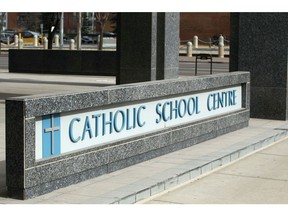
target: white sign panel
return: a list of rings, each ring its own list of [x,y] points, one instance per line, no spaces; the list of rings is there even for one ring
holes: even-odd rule
[[[74,151],[131,137],[165,128],[216,116],[241,109],[242,107],[241,100],[242,102],[241,86],[238,86],[214,91],[182,96],[166,99],[158,100],[119,107],[85,112],[72,112],[43,116],[36,119],[36,160],[41,159]]]

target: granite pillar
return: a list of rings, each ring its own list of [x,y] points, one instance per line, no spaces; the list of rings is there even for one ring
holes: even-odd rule
[[[117,44],[118,67],[117,84],[122,84],[140,82],[162,79],[176,78],[178,74],[179,37],[179,13],[119,13],[117,27],[118,27]]]
[[[177,78],[178,77],[179,63],[179,22],[180,18],[179,17],[179,13],[158,13],[157,16],[157,80]]]
[[[231,13],[231,36],[230,59],[230,71],[251,71],[251,117],[258,118],[281,120],[288,120],[287,93],[287,64],[288,54],[287,50],[288,44],[288,13]]]

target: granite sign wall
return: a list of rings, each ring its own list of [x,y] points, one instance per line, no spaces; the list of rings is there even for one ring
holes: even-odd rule
[[[174,79],[116,86],[102,88],[96,91],[73,93],[18,97],[6,100],[6,165],[8,194],[12,197],[26,199],[50,192],[54,190],[111,172],[173,151],[187,147],[235,130],[248,126],[249,116],[249,89],[250,83],[249,72],[236,72],[232,73],[181,79]]]

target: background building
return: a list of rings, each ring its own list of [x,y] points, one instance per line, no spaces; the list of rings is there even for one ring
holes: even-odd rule
[[[181,41],[190,40],[192,41],[193,38],[196,34],[200,40],[205,41],[209,41],[209,38],[211,38],[215,35],[219,35],[221,34],[227,39],[231,38],[230,37],[230,13],[196,13],[192,12],[194,13],[180,13],[180,37]]]
[[[42,18],[42,13],[8,13],[9,20],[7,28],[10,30],[17,32],[18,31],[23,31],[28,30],[37,32],[41,32],[41,27],[39,26],[43,23]],[[78,13],[74,12],[69,12],[71,13],[64,13],[64,33],[67,34],[76,34],[77,32],[77,21]],[[95,13],[88,12],[86,13],[82,13],[83,20],[82,25],[86,29],[91,33],[95,32],[99,32],[99,27],[96,22]],[[111,24],[107,23],[105,27],[104,31],[111,32],[109,31],[114,31],[114,29]],[[47,29],[43,29],[44,33],[48,31]]]
[[[191,40],[196,34],[200,40],[208,42],[213,36],[222,34],[226,39],[230,39],[230,13],[196,13],[180,13],[180,40],[182,41]],[[10,30],[17,31],[29,30],[39,32],[41,31],[40,26],[41,22],[41,13],[8,13],[8,20],[9,20],[7,28]],[[90,33],[99,32],[100,27],[96,22],[95,16],[96,12],[89,12],[85,13],[82,13],[83,20],[81,25]],[[64,33],[67,35],[72,34],[76,34],[77,30],[77,13],[64,13]],[[109,23],[109,22],[105,25],[104,32],[111,32],[115,31],[114,22]],[[46,28],[43,33],[47,32]]]

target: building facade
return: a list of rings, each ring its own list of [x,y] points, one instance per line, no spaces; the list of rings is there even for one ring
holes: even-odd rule
[[[227,39],[230,37],[230,13],[194,13],[180,13],[180,37],[181,41],[191,40],[196,34],[200,40],[207,41],[215,35],[223,34]],[[7,28],[14,31],[28,30],[40,32],[41,17],[41,13],[8,13],[8,20],[9,20]],[[77,13],[64,13],[64,34],[73,34],[77,32]],[[84,19],[82,25],[91,32],[99,32],[99,27],[96,22],[95,13],[91,12],[86,13],[82,13],[82,17],[85,17],[85,22]],[[104,31],[110,32],[115,30],[110,23],[106,23]]]
[[[180,13],[180,37],[181,41],[190,40],[191,42],[193,38],[196,34],[200,40],[208,42],[210,38],[213,38],[213,36],[219,36],[221,33],[226,39],[230,39],[230,13],[220,13],[214,12],[216,13]]]
[[[17,32],[18,31],[24,31],[28,30],[37,32],[41,32],[41,25],[43,22],[41,18],[41,13],[8,13],[9,22],[7,24],[7,29],[13,31]],[[77,32],[77,21],[78,13],[74,12],[69,12],[71,13],[64,13],[64,33],[67,34],[76,34]],[[95,13],[91,13],[86,12],[88,13],[82,13],[83,20],[82,22],[82,26],[84,26],[91,33],[99,31],[99,27],[96,22]],[[104,31],[105,31],[109,32],[114,30],[109,26],[111,26],[108,21],[105,27]],[[48,31],[47,29],[43,29],[44,33]]]

